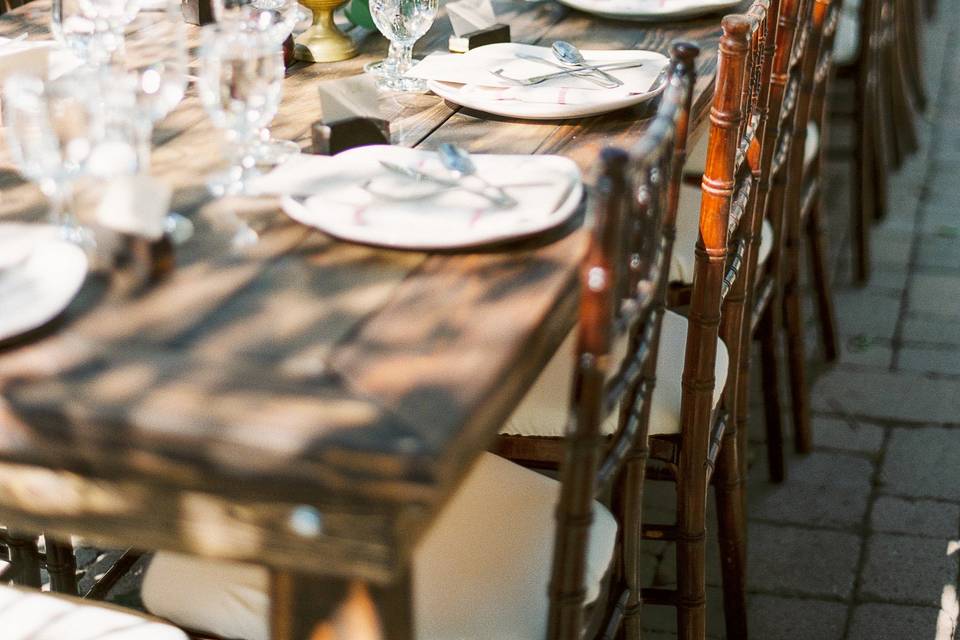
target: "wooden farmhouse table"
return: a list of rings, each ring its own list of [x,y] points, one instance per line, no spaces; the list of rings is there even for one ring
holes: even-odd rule
[[[56,326],[0,351],[0,524],[25,531],[78,535],[102,545],[169,550],[267,565],[294,600],[357,580],[369,585],[393,638],[412,636],[407,594],[411,549],[479,454],[485,449],[573,324],[577,302],[577,272],[588,234],[578,223],[534,241],[465,253],[393,252],[337,241],[286,218],[275,199],[214,200],[205,192],[204,177],[224,164],[221,140],[191,87],[184,101],[155,131],[152,173],[175,188],[173,208],[193,219],[197,233],[175,249],[176,266],[166,278],[141,287],[108,268],[96,271]],[[561,154],[576,161],[588,182],[597,154],[605,145],[632,145],[644,131],[651,105],[580,120],[536,122],[514,120],[467,111],[427,93],[387,99],[396,144],[429,149],[453,141],[476,153]],[[676,38],[700,44],[693,124],[705,121],[712,95],[720,16],[683,22],[644,24],[594,18],[551,2],[497,1],[499,19],[510,25],[514,41],[535,44],[566,38],[584,48],[642,48],[665,52]],[[359,74],[364,64],[384,56],[387,42],[376,34],[354,33],[362,53],[352,60],[334,64],[295,64],[284,81],[282,106],[272,125],[273,135],[309,145],[310,124],[320,116],[316,81]],[[46,204],[36,188],[21,179],[0,144],[0,220],[43,220]],[[49,38],[49,2],[37,0],[0,17],[0,35]],[[306,639],[320,608],[286,601],[298,622],[277,635]],[[450,23],[443,9],[417,53],[445,49]],[[232,237],[253,230],[260,240],[242,251],[233,250]]]

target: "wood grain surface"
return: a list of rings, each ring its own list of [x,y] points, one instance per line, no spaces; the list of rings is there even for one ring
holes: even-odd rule
[[[109,236],[103,236],[104,260],[64,316],[51,326],[18,342],[0,347],[0,460],[12,465],[0,470],[0,523],[90,536],[106,543],[185,550],[206,555],[256,560],[287,568],[386,579],[396,571],[425,526],[487,444],[569,330],[577,303],[576,273],[587,244],[578,220],[540,239],[470,253],[436,254],[390,251],[337,242],[284,216],[272,198],[211,200],[204,188],[205,176],[223,165],[222,141],[193,92],[156,130],[152,173],[175,188],[174,209],[192,218],[198,233],[176,251],[176,268],[166,279],[146,285],[132,280],[108,261]],[[597,153],[606,145],[631,145],[645,128],[649,105],[576,121],[526,122],[470,112],[429,94],[385,96],[381,105],[392,124],[394,144],[427,148],[454,141],[477,153],[560,153],[579,164],[588,182]],[[510,24],[514,41],[537,44],[565,38],[585,48],[642,48],[665,52],[674,39],[694,40],[701,46],[692,122],[703,122],[711,99],[720,17],[653,25],[601,20],[546,2],[495,2],[501,21]],[[297,64],[288,71],[281,108],[271,127],[275,136],[308,145],[310,124],[321,116],[315,81],[352,75],[387,52],[385,39],[354,29],[361,55],[342,64]],[[41,220],[46,206],[37,189],[20,178],[0,145],[0,220]],[[48,38],[49,4],[38,0],[0,17],[0,35]],[[78,504],[70,514],[34,508],[39,498],[72,488]],[[442,12],[416,52],[445,49],[450,23]],[[320,514],[324,527],[305,536],[297,525],[302,514]],[[231,238],[252,228],[260,241],[241,252],[232,248]],[[211,544],[194,533],[208,526],[224,536]],[[80,196],[94,197],[98,186],[89,184]]]

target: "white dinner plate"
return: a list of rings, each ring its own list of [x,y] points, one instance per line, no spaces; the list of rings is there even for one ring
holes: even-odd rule
[[[497,208],[481,197],[456,189],[434,194],[435,186],[392,174],[380,165],[381,159],[441,176],[446,174],[434,152],[391,146],[367,146],[349,150],[331,158],[307,155],[293,158],[260,180],[258,187],[263,193],[284,193],[282,207],[293,219],[340,239],[370,245],[413,250],[434,250],[476,247],[534,235],[561,225],[576,212],[583,195],[583,188],[579,168],[571,160],[559,156],[475,155],[473,159],[479,174],[492,183],[502,186],[520,203],[514,208]],[[468,179],[470,186],[478,187],[477,180]],[[415,199],[394,200],[398,197]]]
[[[563,4],[572,8],[603,17],[639,21],[661,21],[693,18],[735,8],[740,4],[742,0],[557,0]]]
[[[81,288],[88,272],[88,261],[84,251],[74,244],[60,238],[56,228],[48,225],[35,225],[8,223],[0,225],[0,253],[16,256],[4,262],[0,271],[0,321],[0,341],[4,341],[41,327],[55,318],[69,305]]]
[[[635,60],[643,64],[634,68],[608,71],[625,83],[623,87],[612,89],[601,89],[570,76],[530,88],[513,87],[491,77],[489,70],[515,65],[517,53],[552,59],[549,48],[515,43],[502,43],[482,47],[457,56],[462,62],[462,68],[472,70],[473,77],[468,84],[453,81],[457,74],[448,70],[439,77],[428,78],[428,87],[440,97],[464,107],[497,115],[522,119],[545,120],[585,117],[609,112],[643,103],[659,95],[665,86],[659,79],[668,62],[667,58],[658,52],[639,50],[582,50],[584,57],[590,63],[609,63]],[[509,97],[518,91],[548,93],[550,97],[546,100],[516,99]],[[519,77],[551,72],[551,67],[527,63],[527,72]],[[576,95],[578,99],[565,101],[557,94],[565,90],[567,96]],[[410,75],[416,75],[416,66]]]

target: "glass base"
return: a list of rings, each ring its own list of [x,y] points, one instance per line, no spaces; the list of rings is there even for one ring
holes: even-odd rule
[[[287,160],[292,156],[300,154],[301,150],[299,145],[291,141],[279,140],[272,138],[265,140],[256,142],[251,150],[251,154],[255,159],[257,165],[266,166],[275,166],[281,164]]]
[[[173,245],[180,245],[184,243],[193,236],[195,228],[191,220],[180,214],[175,212],[170,212],[167,216],[165,222],[165,233],[169,238]]]
[[[385,60],[378,60],[380,61],[371,62],[364,65],[363,70],[366,73],[372,75],[376,78],[380,78],[385,77],[386,73],[385,66]]]
[[[390,77],[384,75],[377,78],[377,85],[379,89],[397,92],[413,92],[422,93],[427,91],[427,84],[426,80],[402,76]]]
[[[251,179],[259,176],[260,172],[253,168],[245,170],[241,170],[238,168],[232,168],[225,171],[214,174],[208,179],[207,184],[208,191],[215,197],[219,197],[245,195],[255,195],[250,191],[249,182]]]

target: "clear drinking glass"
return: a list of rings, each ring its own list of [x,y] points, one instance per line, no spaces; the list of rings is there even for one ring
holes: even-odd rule
[[[88,248],[93,247],[93,236],[89,231],[80,227],[70,208],[73,184],[84,172],[89,158],[102,130],[102,122],[99,111],[101,103],[90,91],[91,83],[84,73],[78,73],[45,83],[38,76],[16,75],[9,77],[4,86],[4,120],[7,140],[14,163],[27,179],[36,182],[50,203],[49,220],[58,227],[64,238]]]
[[[197,84],[201,100],[215,126],[225,131],[230,151],[231,167],[223,174],[214,177],[207,185],[216,196],[246,193],[249,179],[257,175],[256,162],[252,149],[261,129],[267,126],[278,110],[284,72],[281,46],[271,34],[224,25],[207,27],[203,31],[200,58],[200,74]]]
[[[149,24],[139,25],[137,38],[128,38],[123,59],[116,61],[111,71],[120,86],[128,87],[134,98],[134,111],[132,119],[135,129],[138,166],[141,173],[149,173],[151,166],[151,142],[155,124],[168,115],[182,101],[187,85],[188,54],[186,28],[182,17],[179,0],[168,0],[155,12],[151,13]],[[185,241],[192,233],[192,225],[189,220],[178,214],[172,212],[167,218],[167,230],[174,242]]]
[[[139,10],[139,0],[53,0],[51,10],[51,31],[58,41],[89,65],[98,66],[106,63],[123,50],[124,40],[124,28],[136,18]]]
[[[397,91],[423,91],[427,88],[424,80],[403,77],[412,65],[412,53],[415,42],[426,33],[435,19],[438,9],[438,0],[370,0],[370,11],[377,28],[391,43],[390,51],[384,65],[380,83],[386,88]]]
[[[266,32],[278,42],[278,46],[282,47],[284,42],[291,34],[297,24],[313,16],[295,0],[252,0],[249,11],[250,24],[255,29]],[[274,138],[268,128],[264,127],[260,131],[251,151],[258,164],[270,166],[280,164],[291,156],[301,153],[299,145],[291,141]]]

